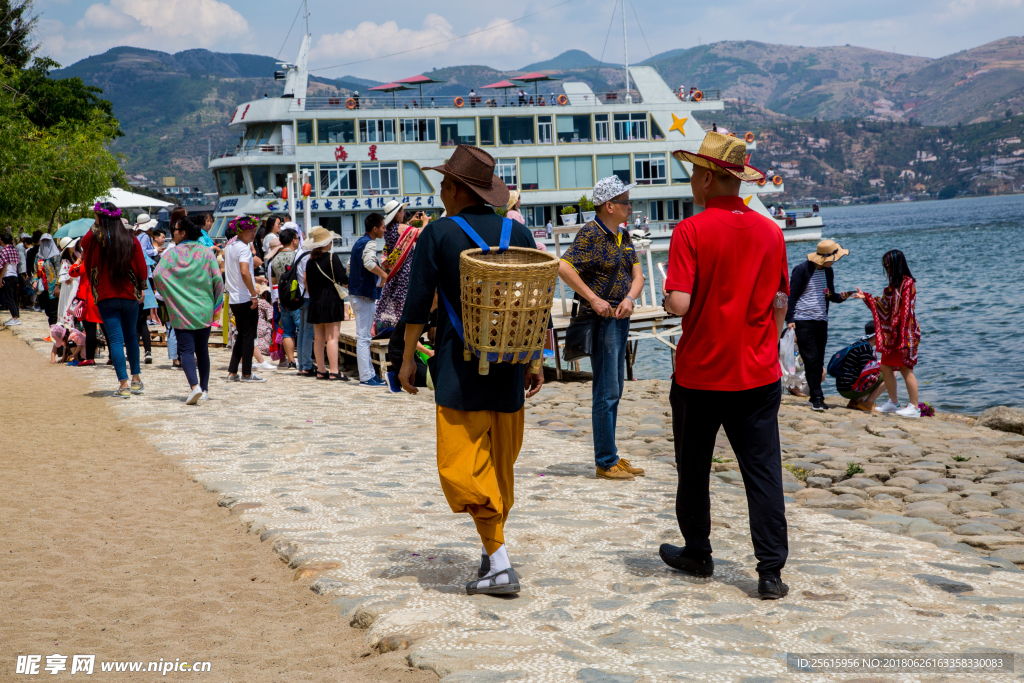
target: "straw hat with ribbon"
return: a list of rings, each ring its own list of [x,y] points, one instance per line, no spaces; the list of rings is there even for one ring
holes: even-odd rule
[[[505,211],[510,211],[514,209],[516,204],[520,198],[520,194],[518,190],[509,190],[509,198],[505,206]]]
[[[731,137],[715,132],[708,132],[705,137],[700,148],[696,153],[683,150],[673,151],[673,156],[681,161],[687,161],[695,165],[719,172],[725,172],[743,181],[752,182],[765,178],[765,173],[746,163],[746,144],[739,138]]]
[[[271,235],[265,255],[264,260],[268,261],[274,257],[282,248],[282,246],[280,239],[277,235]]]
[[[338,239],[341,237],[335,233],[330,231],[323,227],[317,226],[312,229],[309,238],[305,240],[302,246],[304,250],[309,251],[319,248],[331,245],[334,239]]]
[[[384,206],[385,218],[385,224],[390,224],[399,211],[405,207],[407,203],[400,202],[397,200],[391,200]]]
[[[850,254],[849,250],[841,248],[840,243],[827,239],[819,242],[816,251],[807,255],[808,260],[822,266],[828,265],[832,265],[844,256]]]
[[[146,213],[142,213],[137,216],[136,221],[133,227],[133,231],[147,231],[157,226],[158,222],[157,220],[153,219]]]
[[[424,167],[424,170],[433,170],[461,182],[491,206],[504,206],[508,203],[510,194],[506,184],[494,174],[495,159],[485,151],[477,147],[466,145],[459,145],[451,156],[442,166],[432,167]]]

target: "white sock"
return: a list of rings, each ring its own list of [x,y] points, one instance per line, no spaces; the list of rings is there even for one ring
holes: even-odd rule
[[[479,587],[488,587],[498,585],[504,585],[509,583],[509,578],[507,574],[503,574],[495,578],[498,573],[511,568],[505,545],[501,545],[494,553],[489,555],[490,566],[490,570],[488,574],[480,580]],[[482,583],[487,580],[487,584]]]

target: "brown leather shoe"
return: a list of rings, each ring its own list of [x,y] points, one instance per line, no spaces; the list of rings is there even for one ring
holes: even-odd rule
[[[623,467],[621,459],[613,467],[606,470],[599,468],[596,469],[597,477],[614,480],[634,480],[634,475],[624,467]]]
[[[632,466],[628,460],[624,458],[619,458],[618,464],[620,465],[631,474],[635,476],[645,476],[645,469]]]

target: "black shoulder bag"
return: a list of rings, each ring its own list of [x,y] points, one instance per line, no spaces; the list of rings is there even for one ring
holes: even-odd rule
[[[594,340],[597,334],[597,327],[601,318],[598,314],[592,312],[585,315],[571,317],[569,326],[566,330],[564,337],[564,346],[562,357],[564,361],[569,362],[592,355],[593,351]],[[622,253],[620,248],[614,272],[600,298],[607,299],[619,274]],[[573,307],[573,313],[575,313],[579,300],[579,294],[575,293]]]

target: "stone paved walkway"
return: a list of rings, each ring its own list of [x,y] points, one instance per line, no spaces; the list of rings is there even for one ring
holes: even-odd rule
[[[1020,532],[1019,502],[1024,438],[934,419],[914,422],[837,410],[821,415],[788,403],[781,412],[789,483],[790,561],[783,575],[792,590],[787,600],[758,602],[745,499],[723,435],[712,484],[715,576],[695,581],[666,568],[656,554],[660,542],[681,543],[674,515],[675,484],[666,382],[630,382],[620,413],[622,448],[649,474],[626,484],[595,479],[589,442],[589,385],[549,383],[528,407],[528,426],[517,470],[517,498],[507,529],[508,546],[525,588],[515,599],[463,595],[463,583],[475,577],[480,545],[469,517],[452,515],[439,488],[435,466],[432,395],[398,395],[271,372],[265,385],[224,383],[227,352],[215,350],[210,402],[190,408],[182,403],[187,387],[181,372],[171,370],[163,349],[154,349],[157,364],[143,367],[146,395],[125,400],[101,397],[115,386],[109,367],[66,369],[92,376],[97,400],[117,401],[115,408],[245,521],[316,592],[337,605],[340,617],[365,630],[368,649],[407,649],[409,665],[435,671],[444,681],[584,681],[590,683],[648,683],[656,681],[1018,681],[1024,668],[1024,575],[1012,561],[1020,556],[984,557],[983,553],[1024,547]],[[1017,674],[831,674],[787,672],[786,652],[937,654],[1002,652],[1016,657]],[[17,333],[45,353],[45,327],[39,315],[27,315]],[[972,535],[971,525],[997,527]],[[850,463],[865,471],[847,478]]]

